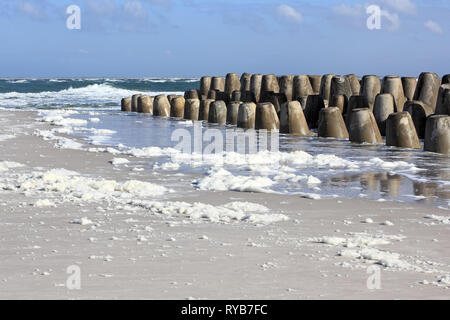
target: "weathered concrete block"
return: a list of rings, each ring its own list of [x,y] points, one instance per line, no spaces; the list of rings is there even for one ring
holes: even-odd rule
[[[402,77],[401,79],[404,92],[404,95],[408,101],[410,101],[414,99],[414,94],[416,89],[417,81],[415,77]]]
[[[334,95],[331,99],[328,104],[329,107],[338,107],[341,111],[342,114],[346,114],[348,109],[348,99],[346,95],[339,94],[341,95]]]
[[[439,114],[450,115],[450,84],[444,84],[440,87],[439,91],[435,114]]]
[[[227,93],[220,91],[216,91],[216,99],[214,100],[219,101],[224,101],[226,104],[230,102],[230,97]]]
[[[320,95],[309,95],[307,98],[305,107],[304,112],[309,128],[316,128],[318,127],[319,115],[321,109],[325,108],[325,106],[324,101]]]
[[[270,92],[279,93],[280,91],[277,77],[273,74],[265,74],[267,75],[263,75],[262,80],[261,88],[261,92]]]
[[[189,99],[199,99],[200,97],[199,92],[196,90],[189,90],[185,92],[184,97],[186,100]]]
[[[400,77],[392,75],[388,75],[383,78],[382,84],[382,88],[381,93],[390,93],[393,95],[395,103],[395,112],[399,112],[403,111],[403,106],[407,99],[404,95],[404,92],[402,82]]]
[[[216,100],[211,99],[208,99],[200,101],[199,120],[208,121],[209,119],[209,112],[211,103],[215,101]]]
[[[242,103],[238,101],[236,102],[230,102],[227,106],[227,118],[226,123],[232,125],[237,125],[237,123],[239,108]]]
[[[184,119],[189,120],[199,120],[200,103],[200,99],[188,99],[185,101],[184,112]]]
[[[330,96],[331,84],[332,79],[336,76],[333,74],[327,74],[321,77],[320,91],[319,93],[324,100],[325,101],[330,101],[332,97]]]
[[[240,91],[240,85],[241,87],[239,75],[235,73],[228,73],[226,76],[225,88],[225,92],[228,96],[230,100],[231,99],[232,93],[235,91]]]
[[[233,91],[230,102],[241,101],[243,100],[241,100],[242,92],[240,90],[237,90]]]
[[[420,149],[421,145],[418,137],[411,117],[408,112],[404,111],[390,114],[386,122],[386,146],[393,146],[403,148],[411,148]]]
[[[424,142],[424,150],[427,151],[445,154],[448,155],[450,154],[450,116],[444,115],[432,115],[427,119],[426,128],[426,132]]]
[[[441,81],[437,74],[428,72],[424,72],[420,74],[417,84],[413,100],[421,101],[427,105],[432,108],[433,112],[435,111]]]
[[[220,100],[221,101],[215,101],[210,104],[210,106],[208,122],[212,123],[216,123],[221,125],[226,123],[227,115],[227,109],[226,104],[224,101]]]
[[[351,124],[352,116],[352,110],[355,109],[359,109],[366,108],[370,110],[369,104],[365,96],[362,96],[356,95],[351,97],[350,97],[347,110],[346,117],[346,122],[347,128],[350,128]]]
[[[348,80],[350,84],[352,95],[359,95],[360,93],[360,82],[358,78],[355,74],[347,74],[349,75],[345,75],[345,76]]]
[[[322,77],[319,75],[308,75],[309,80],[314,94],[320,94],[321,82]]]
[[[130,97],[128,98],[123,98],[121,101],[121,111],[126,112],[131,112],[132,110],[132,98]]]
[[[248,73],[243,73],[241,76],[240,81],[240,85],[241,91],[251,91],[251,77],[252,75]]]
[[[163,95],[157,95],[154,100],[153,107],[153,116],[169,117],[171,108],[170,104],[166,96],[167,95],[161,94]]]
[[[216,90],[210,90],[208,93],[207,99],[216,100],[217,92]]]
[[[255,129],[265,129],[269,131],[275,130],[279,130],[280,124],[278,116],[274,106],[270,103],[265,102],[263,103],[258,103],[256,108]]]
[[[371,111],[373,111],[376,96],[380,93],[381,89],[381,84],[380,80],[378,76],[372,75],[365,75],[362,79],[361,84],[360,95],[365,97],[367,100],[369,104]]]
[[[280,113],[280,133],[288,133],[299,136],[307,136],[312,135],[312,132],[310,131],[303,112],[300,102],[296,101],[291,101],[282,103]]]
[[[132,94],[131,100],[132,98],[131,107],[131,111],[133,112],[137,112],[138,108],[138,97],[142,95],[140,94],[134,94],[133,96]]]
[[[154,97],[151,97],[147,95],[142,95],[138,97],[137,104],[138,106],[136,111],[140,113],[153,114],[153,103]]]
[[[256,98],[253,92],[251,91],[241,91],[241,101],[244,102],[252,102],[256,103]]]
[[[172,117],[179,118],[183,118],[184,116],[185,102],[185,98],[180,96],[175,98],[170,101],[171,106],[171,110],[170,115]]]
[[[386,122],[390,114],[395,113],[395,101],[393,96],[389,92],[384,94],[378,94],[376,97],[373,112],[382,137],[386,135]]]
[[[369,108],[365,108],[361,109],[353,109],[351,116],[349,135],[350,142],[361,143],[382,143],[383,141],[372,112],[371,112]]]
[[[174,94],[169,94],[171,95],[167,95],[167,99],[169,100],[169,103],[171,103],[173,99],[174,99],[181,96]]]
[[[200,81],[200,93],[201,95],[205,95],[207,96],[209,91],[210,91],[212,79],[210,76],[203,76]]]
[[[256,104],[254,103],[242,103],[239,107],[238,113],[237,126],[241,128],[248,129],[255,128],[256,108]]]
[[[253,74],[251,78],[251,87],[250,91],[252,91],[253,92],[255,96],[256,102],[259,102],[260,97],[261,93],[262,79],[262,74]]]
[[[441,84],[446,84],[450,83],[450,74],[446,74],[448,75],[444,75],[442,79]]]
[[[279,81],[280,93],[282,93],[286,96],[287,100],[288,101],[292,101],[293,97],[293,82],[294,76],[290,75],[283,75],[285,76],[281,76]]]
[[[344,95],[349,99],[353,94],[350,82],[348,78],[347,77],[339,76],[334,76],[331,81],[330,96],[331,97],[342,94],[343,95]]]
[[[421,101],[411,100],[413,101],[407,101],[404,106],[404,111],[409,112],[411,116],[417,132],[419,138],[424,138],[425,134],[425,129],[427,117],[432,114],[433,114],[434,110],[432,108]]]
[[[262,92],[260,99],[260,103],[265,102],[271,103],[273,104],[276,111],[278,113],[280,112],[281,104],[282,104],[288,101],[284,93],[263,92]]]
[[[310,81],[307,75],[296,75],[298,76],[294,76],[293,85],[293,100],[297,100],[301,97],[306,97],[306,96],[314,94]]]
[[[219,91],[224,92],[225,88],[225,79],[222,77],[213,77],[211,81],[211,85],[210,90],[215,90]]]
[[[321,137],[331,137],[339,139],[349,139],[349,134],[342,116],[341,110],[337,107],[327,107],[329,108],[324,108],[320,110],[319,118],[318,131],[318,135]]]

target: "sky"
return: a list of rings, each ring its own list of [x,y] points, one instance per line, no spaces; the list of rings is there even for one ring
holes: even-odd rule
[[[190,77],[206,75],[224,75],[231,72],[290,74],[343,74],[354,73],[360,76],[365,74],[415,76],[424,71],[436,72],[440,75],[450,73],[450,0],[319,0],[314,1],[262,0],[26,0],[1,0],[0,5],[0,77]],[[365,9],[374,5],[380,9],[380,28],[371,30],[366,25],[370,16]],[[74,4],[80,9],[80,29],[68,29],[67,22],[71,15],[65,11]]]

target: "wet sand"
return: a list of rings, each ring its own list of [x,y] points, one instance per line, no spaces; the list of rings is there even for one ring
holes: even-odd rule
[[[0,134],[9,136],[0,143],[0,163],[6,161],[19,163],[25,166],[0,171],[0,260],[0,299],[27,299],[189,299],[450,299],[450,236],[449,211],[420,204],[369,201],[360,199],[311,200],[295,196],[255,193],[197,191],[188,183],[198,177],[192,175],[179,176],[165,172],[133,171],[135,167],[152,160],[121,156],[131,161],[127,166],[113,166],[109,161],[116,157],[110,154],[54,148],[54,141],[46,141],[32,133],[37,129],[49,129],[49,124],[35,122],[36,113],[1,111]],[[138,180],[166,186],[176,191],[155,198],[162,203],[180,201],[191,203],[200,202],[217,206],[234,201],[246,201],[263,205],[270,209],[270,213],[286,215],[290,219],[259,226],[245,220],[222,223],[189,219],[182,215],[157,215],[143,207],[99,201],[65,201],[65,192],[35,190],[31,193],[4,187],[18,184],[18,177],[37,171],[45,171],[60,168],[78,172],[81,176],[118,181]],[[67,267],[78,265],[81,271],[81,290],[70,290],[66,287]],[[367,286],[367,267],[380,266],[381,289],[369,290]],[[42,199],[50,199],[56,206],[40,207],[35,205]],[[92,224],[70,223],[85,216]],[[431,215],[448,218],[441,221],[424,218]],[[381,224],[387,220],[393,224]]]

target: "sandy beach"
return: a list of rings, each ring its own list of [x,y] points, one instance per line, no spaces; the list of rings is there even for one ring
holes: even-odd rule
[[[292,195],[226,191],[220,192],[197,190],[191,183],[200,177],[193,173],[178,174],[174,171],[143,170],[141,166],[158,160],[124,155],[117,156],[107,152],[91,152],[55,146],[55,140],[45,140],[35,132],[53,128],[49,123],[36,121],[39,117],[36,112],[2,110],[0,119],[0,299],[304,299],[448,299],[450,295],[450,211],[423,204],[338,198],[314,200]],[[78,266],[81,274],[79,291],[67,288],[69,266]],[[379,289],[369,289],[367,283],[371,270],[379,270]],[[85,144],[79,137],[60,136]],[[120,157],[122,163],[111,161]]]

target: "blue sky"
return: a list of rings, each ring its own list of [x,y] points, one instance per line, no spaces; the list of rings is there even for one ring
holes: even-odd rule
[[[442,75],[450,72],[450,0],[377,0],[359,1],[337,0],[304,1],[270,0],[261,1],[237,0],[1,0],[0,5],[0,77],[124,77],[221,75],[230,72],[293,74],[355,73],[359,75],[378,74],[416,75],[422,71],[432,71]],[[380,30],[369,30],[366,26],[366,6],[377,4],[382,10]],[[77,4],[81,10],[81,30],[66,29],[66,7]]]

